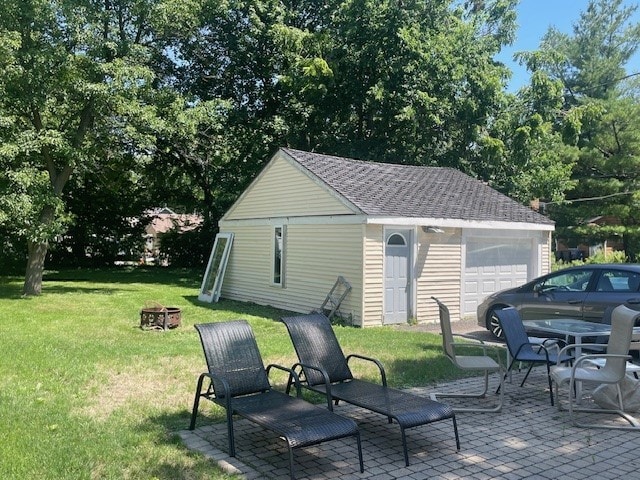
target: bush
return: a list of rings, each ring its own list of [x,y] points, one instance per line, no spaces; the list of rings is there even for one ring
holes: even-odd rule
[[[552,264],[552,271],[556,271],[565,268],[573,266],[579,266],[589,264],[618,263],[627,263],[627,258],[624,251],[615,251],[606,254],[603,252],[599,252],[586,258],[583,260],[575,260],[568,262],[553,259]]]
[[[0,238],[4,238],[2,249],[0,252],[0,271],[6,274],[13,273],[23,273],[27,262],[27,248],[25,239],[16,235],[11,235],[10,232],[0,228]]]
[[[199,267],[204,268],[209,257],[214,241],[216,232],[203,226],[201,226],[186,232],[181,232],[176,228],[172,229],[167,232],[160,235],[160,242],[159,263],[163,265],[169,265],[182,268],[187,267]]]

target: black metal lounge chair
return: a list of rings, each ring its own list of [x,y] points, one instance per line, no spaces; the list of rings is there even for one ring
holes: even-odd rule
[[[353,420],[337,415],[326,409],[272,389],[268,377],[271,368],[277,368],[289,373],[289,382],[295,381],[298,397],[300,393],[300,384],[294,372],[287,368],[272,364],[265,368],[251,328],[245,320],[194,325],[199,333],[209,371],[199,375],[189,429],[194,430],[200,397],[207,398],[226,409],[228,433],[229,455],[235,457],[233,415],[236,414],[274,432],[286,440],[288,449],[291,478],[294,478],[293,459],[293,449],[317,444],[327,441],[352,436],[356,436],[360,467],[360,472],[364,472],[360,436],[357,425]],[[203,385],[208,378],[209,385],[204,392]]]
[[[457,451],[460,446],[455,413],[448,405],[426,398],[387,387],[386,374],[381,363],[375,359],[354,354],[345,357],[328,318],[322,314],[314,314],[281,318],[288,330],[300,362],[292,367],[303,375],[303,387],[327,396],[328,402],[337,404],[341,400],[386,416],[391,424],[394,419],[399,424],[401,431],[405,464],[409,465],[405,429],[451,418],[453,422]],[[377,364],[381,377],[381,385],[354,378],[348,364],[352,357]]]

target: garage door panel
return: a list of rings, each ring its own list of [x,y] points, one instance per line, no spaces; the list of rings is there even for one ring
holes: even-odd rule
[[[488,294],[488,292],[491,293],[495,291],[496,285],[496,281],[494,280],[484,280],[480,283],[482,284],[482,289],[480,292],[476,292],[475,293],[479,293],[483,295]],[[474,292],[468,292],[470,293],[474,293]]]
[[[508,288],[512,288],[527,283],[532,255],[533,243],[531,239],[501,238],[468,238],[466,246],[464,287],[462,303],[465,315],[475,314],[478,304],[489,294]]]
[[[526,275],[528,271],[528,266],[525,264],[516,264],[515,267],[517,273]]]
[[[506,280],[500,282],[498,290],[504,290],[502,289],[512,288],[519,285],[516,284],[515,286],[513,283],[514,282],[510,280]],[[492,293],[494,292],[490,292],[489,294]]]
[[[465,291],[469,292],[470,293],[478,293],[478,283],[473,281],[470,281],[465,283]]]

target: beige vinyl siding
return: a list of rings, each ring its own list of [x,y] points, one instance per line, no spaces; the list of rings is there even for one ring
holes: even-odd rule
[[[382,225],[367,225],[365,229],[365,234],[363,239],[364,245],[364,258],[363,281],[364,285],[363,300],[363,326],[383,325],[384,260],[384,230]]]
[[[417,285],[416,308],[416,315],[418,322],[435,322],[439,319],[437,305],[430,299],[433,295],[447,305],[450,311],[452,320],[458,319],[460,314],[460,284],[462,276],[462,267],[461,230],[448,228],[442,233],[425,233],[418,229],[418,241],[420,246],[416,261],[416,281]]]
[[[221,297],[244,301],[251,301],[263,305],[268,304],[273,295],[272,290],[282,288],[271,285],[271,254],[273,227],[269,226],[235,226],[232,230],[221,225],[221,231],[234,232],[234,238],[222,287]]]
[[[361,324],[362,278],[362,225],[289,225],[288,230],[288,239],[286,259],[288,299],[302,311],[320,307],[339,275],[343,276],[351,285],[352,289],[339,308],[343,315],[351,315],[353,323],[357,325]]]
[[[272,306],[292,311],[305,313],[320,307],[340,274],[352,285],[352,290],[341,305],[340,310],[344,316],[351,316],[354,323],[360,325],[362,306],[362,225],[287,225],[285,244],[284,288],[271,283],[271,253],[273,226],[235,226],[231,229],[226,227],[225,231],[233,231],[235,235],[221,297]]]
[[[246,191],[225,216],[225,220],[230,220],[295,216],[340,215],[356,213],[336,197],[282,157],[278,155],[265,169]]]

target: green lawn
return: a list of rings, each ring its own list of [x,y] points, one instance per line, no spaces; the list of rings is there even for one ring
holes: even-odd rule
[[[214,464],[184,448],[175,432],[187,427],[195,383],[204,366],[200,343],[192,324],[239,318],[247,319],[254,329],[265,363],[292,364],[296,359],[284,326],[275,320],[286,313],[275,309],[229,301],[211,305],[199,303],[197,297],[202,272],[158,269],[88,271],[84,270],[51,272],[45,276],[43,295],[36,298],[21,298],[22,278],[0,276],[0,426],[1,432],[0,479],[100,479],[104,478],[217,479],[226,477]],[[385,328],[364,329],[335,327],[345,353],[356,352],[377,357],[384,363],[391,384],[397,386],[428,385],[456,374],[441,353],[440,340],[436,335]],[[182,309],[182,327],[169,331],[144,331],[139,328],[139,310],[151,301]],[[205,401],[197,424],[222,421],[221,410]],[[359,372],[373,378],[373,369]]]

